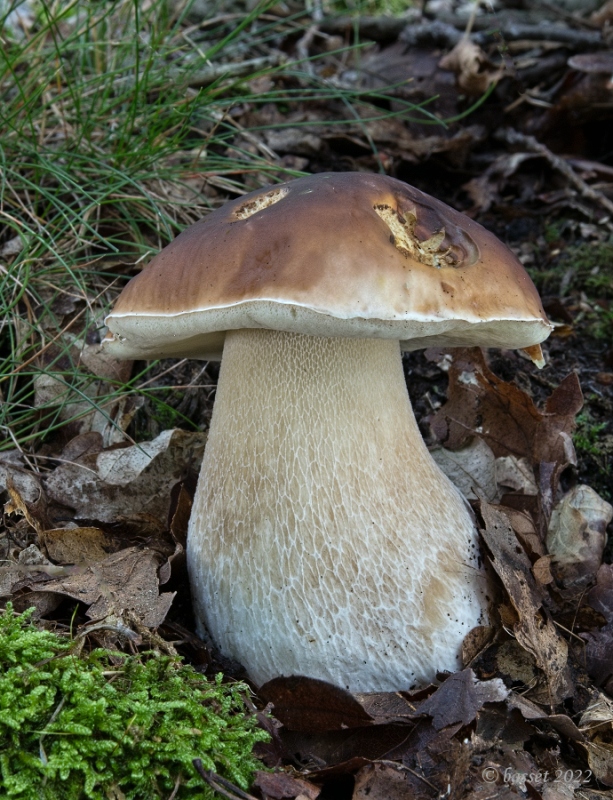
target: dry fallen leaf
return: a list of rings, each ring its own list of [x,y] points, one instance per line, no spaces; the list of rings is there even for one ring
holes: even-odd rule
[[[460,89],[470,95],[483,95],[492,84],[498,82],[504,73],[504,68],[494,68],[481,48],[467,37],[462,37],[452,50],[440,60],[439,65],[442,69],[449,70],[456,73],[458,85]]]
[[[491,562],[503,584],[518,618],[512,628],[518,642],[533,656],[538,667],[546,675],[551,702],[555,704],[572,695],[574,691],[568,663],[568,645],[558,634],[553,623],[542,606],[542,598],[532,573],[529,560],[519,545],[508,518],[502,510],[481,502],[480,509],[485,525],[482,535],[488,549],[492,555]]]
[[[176,593],[159,594],[159,583],[157,571],[161,559],[154,551],[131,547],[110,555],[103,560],[64,578],[34,583],[30,580],[25,582],[31,589],[65,595],[88,605],[87,616],[93,619],[104,617],[112,613],[118,614],[124,611],[130,611],[137,615],[144,625],[153,629],[162,624]]]
[[[514,456],[527,459],[531,464],[560,462],[566,464],[574,455],[570,438],[575,426],[575,417],[582,405],[583,399],[575,373],[570,374],[551,395],[543,412],[539,411],[530,397],[518,387],[497,377],[487,366],[483,353],[479,348],[454,350],[449,375],[448,401],[431,417],[431,426],[437,438],[444,446],[454,450],[464,446],[474,435],[484,439],[497,457]]]
[[[73,527],[67,528],[48,529],[40,532],[39,537],[40,544],[46,551],[49,558],[56,563],[63,564],[91,564],[104,559],[108,555],[109,547],[109,542],[104,532],[98,528],[92,527]]]
[[[588,763],[590,768],[593,772],[595,777],[598,781],[606,786],[613,786],[613,743],[600,736],[595,736],[591,741],[586,743],[585,747],[587,751]]]
[[[592,693],[589,704],[582,714],[579,724],[582,732],[586,735],[583,745],[587,751],[588,763],[598,781],[608,786],[613,786],[613,701],[603,693],[597,690]]]
[[[602,564],[599,569],[596,578],[596,586],[591,589],[588,595],[588,602],[595,610],[600,612],[608,622],[613,622],[613,565],[609,564]]]
[[[580,485],[572,488],[557,504],[553,509],[547,534],[547,548],[553,559],[553,563],[557,577],[566,586],[579,582],[584,584],[593,582],[601,562],[606,540],[606,528],[613,518],[613,506],[605,501],[592,489],[586,485]]]
[[[518,468],[524,459],[529,463],[538,482],[538,495],[525,494],[516,496],[518,510],[530,509],[537,515],[539,527],[545,529],[556,494],[560,475],[569,464],[577,464],[571,437],[575,427],[575,417],[582,404],[583,399],[576,374],[569,375],[549,397],[544,411],[539,411],[530,397],[518,387],[499,378],[488,368],[481,349],[454,349],[449,370],[448,400],[431,418],[430,423],[433,433],[444,447],[454,450],[464,447],[475,437],[484,440],[497,458],[515,457],[516,466],[526,479],[525,467]]]
[[[430,800],[438,794],[437,788],[432,783],[399,764],[388,762],[377,762],[365,766],[355,775],[355,785],[352,800],[408,800]]]
[[[538,584],[542,586],[547,585],[553,582],[554,578],[551,572],[551,555],[546,555],[541,557],[532,565],[532,572]]]
[[[495,651],[496,665],[499,673],[507,682],[511,682],[514,687],[521,685],[528,687],[535,686],[537,678],[537,670],[535,660],[516,640],[512,639],[501,643]]]
[[[164,524],[167,520],[171,502],[171,489],[185,479],[187,470],[198,471],[203,454],[206,435],[202,433],[191,433],[178,430],[166,430],[152,441],[123,448],[114,448],[87,454],[71,463],[59,465],[44,481],[49,500],[74,510],[74,518],[81,520],[95,520],[101,522],[115,522],[119,518],[146,514]]]
[[[93,431],[101,432],[106,446],[125,440],[124,432],[142,400],[137,397],[109,398],[109,384],[123,384],[129,379],[133,362],[121,361],[108,357],[99,344],[86,344],[84,331],[78,335],[63,329],[50,347],[44,349],[35,361],[40,371],[33,379],[35,408],[56,406],[57,419],[67,422],[74,420],[80,434]],[[84,378],[89,375],[90,381],[83,381],[79,392],[72,392],[63,377],[64,369],[75,369]]]
[[[498,485],[503,490],[517,492],[526,495],[531,495],[536,496],[538,491],[531,463],[526,457],[521,458],[511,455],[497,458],[495,464],[495,478]]]
[[[284,772],[270,773],[258,771],[256,774],[253,785],[260,789],[264,795],[272,800],[317,800],[321,792],[321,788],[308,781],[293,776]]]
[[[287,727],[294,731],[317,732],[340,730],[372,724],[373,720],[351,693],[345,690],[321,680],[299,676],[275,678],[260,687],[258,694],[265,702],[273,705],[274,715]]]
[[[429,450],[433,459],[461,493],[468,499],[483,499],[489,502],[500,502],[500,492],[497,484],[495,471],[496,459],[490,447],[481,439],[476,438],[467,445],[457,450],[451,450],[437,445]]]
[[[40,482],[37,477],[17,466],[13,467],[9,459],[0,459],[0,492],[7,492],[9,499],[4,508],[5,514],[14,514],[22,516],[30,527],[37,532],[50,525],[48,516],[47,499]]]
[[[595,690],[592,694],[588,705],[583,712],[579,722],[580,728],[588,734],[606,724],[609,728],[613,727],[613,700],[600,691]]]
[[[418,705],[418,712],[432,717],[434,728],[440,730],[455,723],[466,725],[474,720],[478,712],[486,702],[500,702],[505,700],[509,692],[500,678],[484,681],[479,681],[472,670],[468,668],[449,676],[433,695]]]
[[[581,634],[586,641],[585,656],[587,669],[591,677],[596,681],[597,685],[602,686],[609,692],[613,692],[613,564],[602,564],[598,571],[596,586],[591,589],[587,597],[589,605],[603,616],[607,622],[602,628]]]
[[[372,720],[372,724],[379,725],[392,723],[409,724],[420,716],[416,703],[408,699],[403,692],[374,692],[372,693],[354,693],[355,698]]]
[[[6,560],[0,564],[0,598],[12,598],[14,591],[30,578],[43,581],[50,577],[55,577],[59,575],[70,574],[70,570],[53,565],[39,549],[36,545],[32,544],[20,551],[17,556],[16,560]],[[42,607],[57,606],[59,601],[52,603],[48,597],[40,598],[40,605],[35,602],[29,604],[36,606],[38,612],[42,614]],[[29,606],[18,603],[19,608],[26,608]]]
[[[534,153],[513,153],[499,156],[483,173],[464,184],[463,188],[467,193],[473,204],[472,213],[488,211],[491,207],[502,204],[504,191],[508,178],[513,175],[526,160],[537,158]]]

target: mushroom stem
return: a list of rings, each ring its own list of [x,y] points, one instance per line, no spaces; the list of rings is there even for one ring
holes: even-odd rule
[[[463,636],[486,616],[486,579],[479,565],[476,528],[469,507],[429,455],[416,423],[404,381],[399,343],[395,340],[331,338],[264,330],[238,330],[227,333],[212,423],[190,522],[188,560],[199,630],[207,629],[223,653],[242,662],[256,685],[282,674],[300,674],[323,679],[355,691],[396,690],[431,681],[438,670],[456,670]]]

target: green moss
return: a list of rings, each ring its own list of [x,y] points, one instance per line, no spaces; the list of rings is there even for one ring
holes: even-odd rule
[[[554,244],[560,241],[563,237],[565,222],[563,219],[545,223],[544,234],[545,241],[550,245]]]
[[[51,632],[37,629],[31,622],[31,613],[15,616],[10,605],[0,616],[0,797],[24,800],[70,800],[120,798],[127,800],[150,800],[169,797],[178,780],[181,786],[173,797],[206,800],[215,794],[205,786],[192,765],[193,758],[200,758],[205,768],[219,773],[246,789],[255,770],[262,765],[251,755],[254,744],[268,738],[245,708],[242,696],[249,688],[243,684],[222,685],[220,675],[213,683],[178,659],[149,653],[130,657],[116,652],[113,664],[108,651],[99,649],[85,655],[77,655],[70,641]]]
[[[584,411],[576,417],[577,428],[573,436],[573,440],[582,464],[582,474],[579,479],[586,480],[606,501],[613,502],[613,435],[607,432],[609,425],[607,421],[596,421],[589,411]],[[586,399],[588,403],[594,399],[588,396]]]
[[[613,299],[613,242],[609,241],[568,246],[548,269],[531,269],[530,273],[538,288],[544,293],[557,293],[564,281],[566,291],[574,290],[584,292],[590,299]],[[545,237],[548,242],[555,235],[555,226],[550,226],[546,231]]]
[[[589,412],[582,412],[576,418],[577,427],[573,439],[575,445],[577,449],[589,454],[599,456],[600,452],[598,445],[600,436],[607,426],[607,422],[602,422],[598,423],[594,422]]]
[[[592,312],[587,315],[588,323],[588,333],[596,339],[605,341],[613,345],[613,308],[603,308],[596,305]]]

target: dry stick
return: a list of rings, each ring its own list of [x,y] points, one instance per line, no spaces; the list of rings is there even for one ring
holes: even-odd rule
[[[312,63],[309,58],[309,49],[315,37],[319,32],[319,24],[323,18],[323,13],[321,0],[312,0],[312,3],[307,2],[306,8],[311,11],[312,23],[297,42],[296,47],[301,62],[304,62],[304,66],[305,70],[309,75],[314,76],[314,68]]]
[[[567,161],[551,152],[546,146],[537,141],[534,137],[523,134],[511,128],[505,128],[496,132],[496,138],[510,145],[519,145],[544,157],[552,166],[566,177],[582,196],[599,204],[613,217],[613,201],[609,200],[603,193],[592,188],[582,179],[577,175]]]
[[[137,614],[127,609],[123,612],[125,617],[131,624],[138,634],[151,644],[167,655],[175,657],[178,656],[178,652],[173,645],[158,634],[142,623]]]
[[[315,73],[313,65],[309,57],[309,49],[312,44],[315,37],[318,33],[319,29],[317,24],[312,24],[305,32],[296,44],[296,49],[299,56],[299,60],[303,62],[304,68],[307,74],[313,77]]]
[[[481,0],[477,0],[474,3],[470,14],[463,34],[463,38],[468,40],[473,29],[477,15],[477,13],[481,5]]]
[[[352,32],[356,25],[362,38],[370,38],[376,41],[384,41],[400,37],[402,41],[418,39],[423,43],[440,40],[441,34],[447,39],[453,39],[466,27],[466,18],[453,15],[440,13],[434,21],[408,22],[402,18],[364,16],[356,20],[352,17],[325,18],[319,25],[320,29],[326,33],[344,35]],[[476,43],[483,46],[492,42],[492,31],[496,31],[501,38],[507,41],[530,40],[535,41],[547,40],[567,45],[578,51],[606,48],[600,31],[576,31],[565,25],[554,25],[547,29],[540,25],[525,23],[512,22],[493,14],[475,17],[471,38]],[[454,46],[451,42],[446,46]]]
[[[241,77],[257,71],[277,66],[283,62],[284,58],[282,52],[274,51],[267,56],[259,57],[236,63],[212,64],[201,69],[187,74],[187,84],[191,87],[200,87],[211,83],[216,80],[226,77]],[[169,76],[178,79],[183,79],[184,73],[181,69],[170,70]]]
[[[539,7],[553,13],[557,16],[573,25],[576,25],[588,30],[599,30],[599,26],[588,19],[580,17],[575,13],[571,13],[563,9],[558,7],[552,2],[547,2],[547,0],[533,0],[533,2],[529,2],[529,6],[533,6],[538,10]]]
[[[200,758],[195,758],[192,763],[199,774],[207,784],[217,792],[230,800],[258,800],[253,795],[249,794],[233,784],[229,781],[210,770],[205,770]]]
[[[376,762],[393,768],[400,772],[404,771],[409,773],[418,779],[437,792],[438,792],[438,788],[424,777],[414,770],[398,762],[381,759]]]
[[[175,785],[170,796],[169,796],[168,800],[173,800],[176,796],[181,785],[181,775],[179,774],[176,780]]]

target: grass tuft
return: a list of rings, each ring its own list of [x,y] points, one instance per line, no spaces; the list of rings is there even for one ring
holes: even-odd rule
[[[114,365],[104,362],[98,348],[105,313],[127,278],[181,230],[232,196],[300,173],[285,166],[262,142],[263,125],[245,132],[237,119],[236,109],[335,106],[335,126],[364,126],[368,120],[403,114],[433,120],[427,109],[396,101],[396,111],[385,111],[386,92],[368,94],[328,78],[314,58],[289,59],[277,45],[284,36],[302,36],[311,21],[306,11],[280,18],[271,12],[273,2],[266,0],[243,14],[221,11],[209,20],[191,13],[192,3],[166,0],[110,0],[101,4],[82,0],[18,0],[0,3],[0,103],[3,121],[0,137],[0,449],[18,448],[33,451],[55,434],[63,442],[80,433],[98,430],[107,446],[125,438],[126,421],[138,411],[125,411],[126,397],[138,398],[162,418],[177,417],[189,426],[188,416],[173,411],[177,393],[151,379],[150,365],[131,378]],[[323,56],[351,62],[354,52],[350,48]],[[184,384],[170,374],[165,383]],[[211,378],[205,374],[200,382],[208,387]]]

